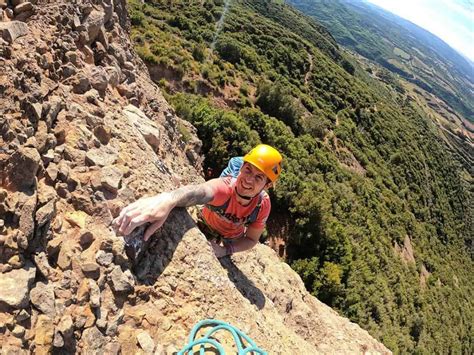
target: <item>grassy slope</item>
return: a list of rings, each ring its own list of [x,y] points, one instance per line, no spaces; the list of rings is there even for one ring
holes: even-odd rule
[[[384,78],[388,85],[369,77],[352,58],[343,54],[325,29],[287,6],[263,1],[233,1],[213,52],[209,48],[214,36],[215,25],[223,9],[223,0],[197,2],[176,1],[129,2],[133,24],[132,35],[136,48],[167,92],[178,113],[195,124],[203,142],[207,165],[219,170],[231,155],[241,154],[258,141],[274,144],[285,154],[285,170],[277,189],[273,192],[274,210],[282,212],[292,225],[289,237],[290,261],[300,273],[308,288],[318,297],[361,325],[395,351],[459,352],[472,350],[473,345],[472,258],[466,247],[470,242],[470,210],[467,204],[469,193],[459,177],[459,167],[421,110],[397,86],[396,79],[386,72]],[[394,244],[402,245],[408,234],[415,250],[415,263],[405,263],[395,251]],[[420,273],[423,268],[430,273],[425,286],[420,284]],[[273,85],[262,85],[266,80]]]

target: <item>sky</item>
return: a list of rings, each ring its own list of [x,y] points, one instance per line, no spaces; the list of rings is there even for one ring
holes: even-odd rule
[[[474,0],[366,0],[414,23],[439,37],[453,48],[474,62]]]

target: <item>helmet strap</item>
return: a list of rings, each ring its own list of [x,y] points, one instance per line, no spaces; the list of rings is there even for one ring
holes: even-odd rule
[[[243,199],[249,201],[258,195],[258,194],[254,196],[250,197],[246,196],[244,196],[238,193],[237,189],[235,186],[235,191],[238,196]]]

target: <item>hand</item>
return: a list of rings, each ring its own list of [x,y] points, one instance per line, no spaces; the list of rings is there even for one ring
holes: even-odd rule
[[[221,258],[227,255],[227,252],[226,248],[216,243],[216,241],[212,240],[209,242],[217,258]]]
[[[161,194],[151,197],[140,199],[124,208],[116,219],[114,219],[112,223],[119,233],[125,236],[131,233],[135,228],[148,222],[152,223],[145,232],[144,239],[146,242],[152,234],[163,225],[174,206],[171,202],[170,193],[161,193]]]

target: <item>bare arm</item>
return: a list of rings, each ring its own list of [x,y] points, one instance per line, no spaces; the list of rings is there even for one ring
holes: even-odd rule
[[[233,249],[233,253],[241,252],[252,249],[259,241],[259,239],[265,228],[258,228],[248,227],[247,231],[245,236],[232,244]],[[214,242],[211,242],[211,245],[215,253],[218,258],[228,255],[226,248],[219,245]]]
[[[144,236],[146,241],[157,229],[161,227],[166,220],[171,210],[176,207],[186,207],[201,204],[205,204],[213,199],[215,188],[219,183],[219,179],[212,179],[202,184],[185,186],[170,192],[164,192],[154,196],[140,199],[126,207],[122,210],[120,214],[113,222],[119,232],[124,235],[128,235],[137,227],[146,223],[153,223],[147,229]]]
[[[197,205],[204,204],[212,200],[214,196],[214,191],[213,187],[212,180],[207,182],[199,185],[191,185],[185,186],[171,192],[170,197],[171,202],[174,207],[187,207]]]
[[[245,236],[241,239],[233,243],[234,252],[240,252],[248,250],[254,247],[259,241],[259,239],[264,230],[264,228],[258,228],[248,227]]]

